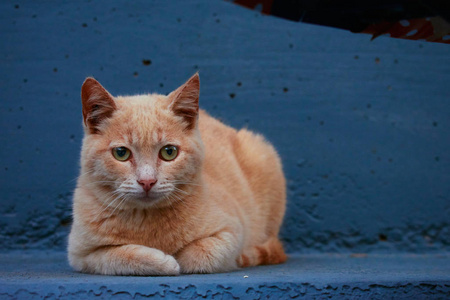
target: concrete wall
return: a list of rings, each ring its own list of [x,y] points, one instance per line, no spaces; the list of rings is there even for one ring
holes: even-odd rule
[[[152,92],[167,93],[181,84],[196,71],[200,71],[202,84],[201,105],[213,115],[236,127],[246,127],[264,134],[277,148],[282,158],[288,182],[288,208],[282,235],[289,251],[311,252],[318,251],[410,251],[417,252],[450,250],[450,47],[446,45],[381,37],[371,42],[369,36],[323,27],[294,23],[260,14],[223,1],[19,1],[0,2],[0,109],[2,156],[0,167],[0,246],[4,249],[38,248],[64,249],[71,218],[71,196],[78,170],[79,151],[82,138],[80,88],[85,76],[95,76],[113,95]]]

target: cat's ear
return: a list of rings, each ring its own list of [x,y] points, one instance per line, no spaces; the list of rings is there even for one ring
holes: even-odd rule
[[[186,121],[187,125],[187,129],[192,129],[196,127],[197,119],[198,119],[199,107],[200,80],[198,73],[196,73],[184,84],[167,96],[171,99],[170,109],[177,115],[181,117]]]
[[[89,77],[84,82],[81,89],[82,109],[83,117],[85,126],[87,127],[90,133],[99,133],[98,127],[102,121],[108,118],[112,115],[116,108],[114,100],[110,93],[97,81],[93,78]]]

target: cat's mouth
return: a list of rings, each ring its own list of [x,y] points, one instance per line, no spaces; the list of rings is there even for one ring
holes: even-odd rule
[[[167,192],[149,191],[150,192],[141,191],[143,192],[136,193],[132,193],[130,196],[132,199],[140,202],[153,203],[159,202],[164,200],[167,196]]]

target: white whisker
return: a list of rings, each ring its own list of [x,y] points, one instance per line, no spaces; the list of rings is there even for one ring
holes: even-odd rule
[[[122,200],[123,195],[120,195],[116,197],[108,206],[109,208],[111,205],[111,208],[114,207],[113,211],[110,213],[109,214],[106,218],[109,218],[114,215],[114,213],[118,205],[115,204],[117,203],[118,201],[120,205],[121,198]],[[113,204],[115,205],[112,205]]]
[[[96,170],[92,170],[88,171],[78,175],[78,176],[68,181],[67,184],[71,183],[77,180],[81,177],[88,174],[92,173]]]
[[[125,195],[121,196],[123,197],[122,201],[119,203],[113,211],[112,214],[114,214],[115,210],[118,209],[120,210],[122,208],[119,208],[123,205],[121,204],[124,204],[128,197]]]
[[[196,186],[200,186],[202,185],[192,181],[178,180],[172,180],[174,181],[169,181],[170,183],[180,185],[189,185]]]
[[[182,196],[178,194],[178,191],[177,191],[172,192],[174,193],[168,194],[172,196],[174,200],[177,200],[177,202],[184,202],[182,197],[180,197]]]
[[[102,183],[116,183],[116,181],[113,181],[104,180],[100,181],[95,181],[89,182],[89,184]]]
[[[120,197],[121,196],[117,196],[116,191],[114,192],[113,192],[111,196],[104,202],[109,202],[97,215],[97,217],[100,217],[101,214],[117,201]],[[111,201],[109,200],[113,198],[115,198]],[[111,215],[107,217],[109,218]]]
[[[189,194],[189,193],[185,191],[174,186],[174,188],[173,186],[174,191],[187,195]]]

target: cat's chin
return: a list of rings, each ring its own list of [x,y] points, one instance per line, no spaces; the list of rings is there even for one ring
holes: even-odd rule
[[[128,197],[134,201],[134,202],[140,206],[148,206],[146,207],[155,206],[159,206],[166,201],[167,195],[166,193],[162,193],[154,192],[152,193],[147,193],[149,194],[144,193],[140,193],[134,194],[130,197]]]

